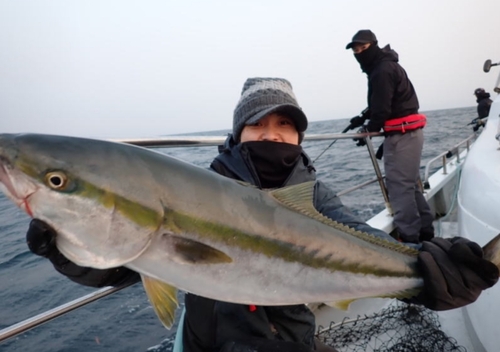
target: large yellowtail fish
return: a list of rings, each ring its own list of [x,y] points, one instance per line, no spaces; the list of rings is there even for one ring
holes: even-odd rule
[[[242,304],[281,305],[315,302],[347,302],[364,297],[410,297],[421,289],[423,282],[416,269],[417,251],[403,244],[354,230],[322,216],[313,206],[313,182],[270,191],[263,191],[213,172],[144,148],[113,142],[60,136],[28,134],[14,135],[0,135],[0,185],[7,195],[31,216],[45,221],[58,232],[57,247],[70,260],[82,266],[104,269],[125,266],[141,274],[146,291],[162,322],[167,326],[171,325],[176,305],[176,288],[214,299]],[[485,246],[485,257],[500,265],[498,237]]]

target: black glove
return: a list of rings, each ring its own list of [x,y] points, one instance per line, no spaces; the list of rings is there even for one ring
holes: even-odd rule
[[[353,141],[357,142],[356,145],[357,146],[364,146],[366,145],[366,141],[365,138],[354,138]],[[368,132],[365,126],[363,126],[359,129],[358,129],[357,133],[364,133]]]
[[[350,129],[353,129],[361,126],[365,123],[366,119],[364,116],[356,116],[352,118],[351,117],[350,124]]]
[[[485,125],[484,121],[478,118],[476,122],[475,123],[474,128],[473,126],[473,131],[476,132],[478,131],[480,127],[485,126]]]
[[[32,253],[48,258],[51,256],[56,255],[58,251],[56,245],[55,239],[56,237],[56,233],[49,225],[42,221],[37,219],[33,219],[29,224],[29,228],[26,235],[26,239],[28,247]]]
[[[452,309],[464,306],[473,302],[478,298],[482,291],[493,286],[499,279],[499,270],[497,266],[483,258],[482,248],[476,243],[460,237],[455,237],[450,239],[435,238],[430,241],[423,242],[421,251],[418,257],[418,265],[424,279],[424,290],[416,297],[416,301],[433,310],[439,311]]]
[[[136,273],[127,268],[123,267],[102,270],[79,266],[68,259],[56,248],[56,240],[57,234],[54,229],[44,222],[38,219],[34,219],[30,222],[26,237],[27,245],[31,252],[49,259],[56,270],[73,281],[86,286],[96,287],[113,286],[117,286],[129,282],[136,282],[140,280],[140,276]]]
[[[419,241],[419,242],[430,241],[435,237],[434,227],[429,227],[420,230]]]
[[[370,118],[370,112],[368,108],[366,108],[357,116],[354,117],[350,119],[350,124],[349,129],[351,129],[351,130],[361,126],[365,123],[366,120]]]

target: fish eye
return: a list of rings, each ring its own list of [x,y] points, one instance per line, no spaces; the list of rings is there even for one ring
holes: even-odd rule
[[[68,183],[68,177],[63,173],[59,171],[51,171],[53,172],[49,172],[45,175],[45,179],[48,186],[53,189],[58,190],[63,190],[66,186]]]

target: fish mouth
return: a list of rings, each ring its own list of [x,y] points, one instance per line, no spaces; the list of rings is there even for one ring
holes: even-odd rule
[[[5,157],[0,155],[0,188],[6,195],[9,198],[20,208],[24,210],[29,216],[33,217],[33,213],[29,204],[29,198],[34,194],[36,190],[32,183],[26,182],[22,182],[21,186],[16,188],[16,184],[13,181],[14,177],[11,176],[13,168],[11,163]],[[18,190],[21,189],[22,191]]]

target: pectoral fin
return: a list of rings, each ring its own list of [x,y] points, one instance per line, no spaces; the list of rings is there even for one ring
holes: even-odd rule
[[[191,264],[212,264],[231,263],[232,259],[222,251],[197,241],[169,234],[168,239],[173,248],[177,258],[184,262]]]
[[[149,277],[141,275],[143,285],[149,300],[158,318],[167,329],[171,328],[175,320],[175,312],[178,307],[177,294],[177,289],[174,287],[165,283]]]

